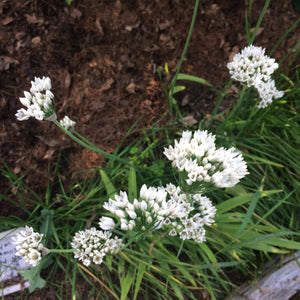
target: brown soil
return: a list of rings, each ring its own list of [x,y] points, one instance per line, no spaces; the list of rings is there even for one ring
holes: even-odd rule
[[[138,136],[142,128],[147,127],[159,119],[168,108],[168,100],[164,94],[156,70],[167,62],[171,73],[174,73],[182,51],[190,24],[195,1],[162,0],[144,1],[125,0],[77,0],[68,7],[63,0],[2,0],[0,4],[0,85],[1,124],[0,131],[1,157],[18,177],[28,172],[24,182],[40,195],[44,194],[47,181],[47,171],[49,160],[52,167],[56,164],[58,155],[61,149],[68,161],[61,172],[66,183],[74,171],[101,166],[103,158],[75,144],[50,122],[33,120],[18,122],[14,115],[21,106],[18,98],[23,96],[23,90],[30,90],[30,81],[35,77],[47,76],[51,78],[56,101],[57,113],[60,120],[66,114],[78,123],[76,127],[81,134],[107,152],[112,152],[135,121],[141,116],[131,139]],[[231,56],[246,45],[244,18],[247,1],[235,0],[227,1],[217,0],[213,1],[201,0],[192,39],[181,72],[201,77],[218,87],[229,78],[226,65]],[[270,4],[254,44],[265,47],[269,51],[299,16],[291,1],[272,0]],[[216,95],[203,85],[187,84],[187,90],[178,96],[182,111],[194,123],[211,114]],[[280,60],[300,37],[295,28],[282,42],[272,56]],[[254,1],[251,19],[253,28],[263,7],[264,0]],[[1,202],[1,216],[16,214],[15,207]],[[7,190],[8,182],[1,176],[1,193]],[[168,115],[159,124],[165,124],[170,120]]]

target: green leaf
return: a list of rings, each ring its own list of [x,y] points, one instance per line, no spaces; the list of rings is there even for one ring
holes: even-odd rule
[[[141,263],[140,263],[138,267],[138,271],[135,284],[135,288],[133,300],[136,300],[139,290],[140,285],[142,281],[146,268],[146,265]]]
[[[177,79],[178,80],[186,80],[191,81],[202,84],[210,86],[212,85],[207,81],[205,79],[201,78],[191,75],[183,74],[184,73],[179,73]]]
[[[53,222],[54,214],[54,210],[44,209],[41,212],[42,219],[43,219],[42,223],[40,227],[40,233],[44,234],[44,236],[48,238],[49,237],[53,234],[52,226]]]
[[[217,262],[218,262],[216,257],[207,245],[208,244],[202,243],[199,244],[200,247],[205,253],[209,259],[214,265],[215,266],[217,266]]]
[[[131,273],[131,270],[128,270],[126,276],[122,276],[120,279],[121,289],[121,295],[120,299],[122,300],[126,300],[128,293],[133,282],[133,277]]]
[[[29,270],[22,270],[18,272],[23,276],[24,280],[28,280],[29,282],[29,286],[28,288],[30,293],[31,293],[36,290],[35,289],[39,288],[41,289],[46,285],[46,281],[40,277],[40,267],[39,265]]]
[[[284,165],[274,162],[270,161],[270,160],[259,157],[255,155],[252,155],[248,153],[244,153],[242,154],[246,157],[248,157],[256,161],[259,161],[265,164],[275,166],[280,168],[284,168]]]
[[[267,241],[269,244],[280,247],[287,249],[298,250],[300,250],[300,243],[298,242],[285,239],[281,238],[269,238]]]
[[[248,193],[248,194],[232,198],[225,201],[221,203],[216,206],[217,212],[219,214],[221,214],[230,210],[235,207],[239,206],[248,202],[250,202],[254,195],[253,193]]]
[[[69,5],[71,4],[71,2],[75,1],[73,0],[65,0],[66,4]]]
[[[137,191],[136,174],[135,169],[132,167],[131,166],[129,173],[128,190],[128,194],[129,200],[132,200],[137,198]]]
[[[238,231],[235,236],[235,239],[237,239],[246,227],[249,222],[250,222],[251,218],[256,206],[259,199],[261,195],[261,192],[258,190],[254,195],[252,199],[246,215]]]
[[[172,280],[169,281],[169,282],[176,295],[179,298],[177,299],[183,300],[184,300],[184,299],[181,289],[178,285],[177,283]]]
[[[104,170],[100,169],[100,173],[102,180],[103,183],[107,192],[108,196],[112,196],[116,194],[117,192],[114,186],[107,175]]]
[[[240,184],[236,184],[235,186],[230,188],[226,188],[225,191],[229,194],[233,196],[241,196],[247,194],[247,193],[244,188]]]
[[[181,91],[185,90],[186,87],[184,86],[175,86],[173,90],[173,95]]]
[[[105,258],[106,258],[106,262],[105,264],[106,266],[109,270],[111,272],[113,271],[112,264],[112,255],[106,255]]]
[[[221,203],[216,206],[218,214],[221,215],[221,214],[230,210],[236,207],[251,201],[253,198],[255,194],[253,193],[249,193],[229,199]],[[278,193],[282,192],[282,190],[277,189],[279,190],[260,191],[259,198],[265,197]],[[233,194],[237,192],[228,188],[227,192]]]

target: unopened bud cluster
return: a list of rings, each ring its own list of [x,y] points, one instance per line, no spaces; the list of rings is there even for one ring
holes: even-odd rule
[[[260,103],[258,105],[259,108],[265,108],[268,104],[272,103],[273,98],[275,99],[283,97],[284,93],[283,91],[278,91],[275,85],[274,79],[273,81],[271,77],[273,73],[279,66],[275,61],[275,59],[268,57],[265,53],[265,49],[251,45],[250,45],[234,56],[233,61],[227,64],[230,73],[232,78],[238,81],[245,83],[249,87],[254,86],[257,90],[261,99]]]
[[[21,97],[20,101],[27,109],[22,108],[17,111],[16,116],[19,121],[28,120],[31,116],[39,120],[47,120],[52,121],[56,120],[54,97],[51,91],[51,81],[49,77],[39,78],[35,77],[35,81],[31,81],[31,87],[30,92],[25,91],[24,93],[25,97]]]
[[[30,264],[34,267],[38,265],[39,264],[41,260],[42,254],[48,254],[48,249],[44,247],[41,241],[44,235],[33,231],[33,228],[27,226],[26,225],[25,230],[20,231],[16,236],[12,237],[13,243],[17,245],[16,248],[17,252],[14,254],[17,256],[22,256],[26,262]]]
[[[61,121],[60,119],[60,123],[66,130],[70,130],[70,131],[74,130],[74,128],[76,124],[76,122],[71,120],[68,116],[65,116]]]
[[[120,221],[120,226],[122,230],[129,230],[146,231],[148,234],[155,230],[162,229],[169,231],[169,235],[174,236],[178,235],[182,239],[192,239],[199,243],[205,241],[205,232],[204,225],[212,225],[216,210],[209,199],[199,194],[193,195],[188,195],[181,192],[180,188],[168,183],[167,187],[148,187],[144,184],[140,191],[140,197],[130,202],[126,192],[122,192],[118,195],[104,203],[103,207],[115,215]],[[107,228],[113,229],[114,225],[114,221],[110,218],[105,219],[101,218],[99,224],[102,229]]]
[[[124,246],[121,239],[115,237],[111,239],[112,233],[108,231],[97,230],[94,226],[93,228],[82,231],[77,232],[73,238],[71,246],[76,249],[74,253],[74,257],[79,259],[85,266],[89,266],[92,263],[97,264],[101,264],[104,258],[107,253],[113,255],[119,252],[120,248]]]
[[[172,162],[172,166],[176,168],[181,172],[186,172],[186,184],[191,185],[197,182],[202,182],[211,183],[220,188],[232,187],[236,184],[247,174],[247,166],[240,152],[233,147],[229,149],[221,148],[217,149],[215,143],[215,136],[205,130],[205,131],[198,130],[193,133],[189,131],[185,131],[182,133],[182,137],[179,141],[175,140],[175,146],[170,145],[167,149],[166,147],[164,151],[165,156]]]

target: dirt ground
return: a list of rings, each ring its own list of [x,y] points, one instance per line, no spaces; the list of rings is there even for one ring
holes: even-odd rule
[[[67,115],[78,123],[76,128],[81,134],[107,152],[112,152],[135,121],[141,116],[131,138],[136,138],[143,128],[160,119],[168,107],[168,100],[164,94],[156,70],[168,63],[171,74],[175,72],[185,41],[191,20],[194,4],[193,0],[161,0],[145,1],[123,0],[76,0],[69,6],[62,0],[0,0],[0,131],[1,157],[17,176],[27,173],[24,182],[38,194],[43,194],[47,183],[47,171],[49,160],[51,167],[55,166],[59,152],[63,151],[66,161],[61,172],[66,183],[74,171],[101,166],[103,158],[75,144],[50,122],[34,120],[18,122],[14,115],[21,106],[18,98],[23,96],[23,90],[30,90],[30,82],[35,77],[49,76],[52,81],[52,90],[55,96],[58,119]],[[247,0],[216,1],[201,0],[192,39],[181,72],[202,77],[219,88],[229,77],[226,66],[231,56],[246,45],[245,24],[245,11],[249,5]],[[271,0],[254,45],[266,47],[268,53],[284,33],[298,18],[299,14],[292,0]],[[187,90],[179,94],[177,99],[182,111],[193,124],[212,113],[216,95],[208,87],[187,83]],[[290,32],[272,55],[277,60],[281,59],[299,39],[299,27]],[[251,27],[255,26],[257,19],[263,8],[264,0],[258,0],[253,3]],[[0,212],[2,216],[16,213],[15,207],[3,202]],[[9,184],[2,175],[0,192],[4,193]],[[159,124],[166,124],[169,120],[168,114]]]

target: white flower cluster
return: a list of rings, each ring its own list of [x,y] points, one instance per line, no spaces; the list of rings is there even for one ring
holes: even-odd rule
[[[199,194],[189,196],[181,192],[180,188],[168,183],[167,188],[161,187],[147,187],[143,185],[140,191],[140,199],[134,199],[132,204],[129,201],[126,192],[120,192],[120,195],[114,196],[115,200],[109,199],[108,202],[105,202],[103,207],[117,216],[120,220],[122,230],[131,230],[135,229],[149,232],[163,228],[168,229],[171,236],[179,235],[180,239],[192,239],[199,243],[205,241],[205,232],[204,225],[212,225],[216,210],[209,199]],[[105,219],[101,218],[99,224],[102,229],[108,228],[111,229],[114,227],[114,221],[110,218],[105,217]]]
[[[283,91],[277,91],[274,80],[272,80],[271,76],[278,67],[278,65],[273,58],[268,57],[265,53],[265,49],[251,45],[250,45],[234,56],[233,61],[227,64],[227,68],[228,68],[232,78],[238,81],[245,83],[248,87],[253,86],[257,89],[261,100],[257,107],[261,108],[265,108],[268,104],[272,103],[272,99],[275,99],[283,97],[284,93]]]
[[[39,78],[35,77],[35,81],[31,81],[31,87],[30,92],[25,91],[24,93],[25,97],[21,97],[20,101],[27,109],[22,108],[17,111],[16,116],[19,121],[27,120],[32,116],[38,120],[47,120],[52,121],[56,120],[55,107],[54,100],[54,96],[51,91],[51,81],[49,77]]]
[[[13,243],[17,245],[16,248],[17,252],[14,254],[17,256],[22,256],[26,262],[30,264],[34,267],[38,265],[41,260],[41,255],[43,254],[47,254],[47,248],[45,248],[41,242],[43,235],[36,232],[34,232],[33,228],[27,226],[26,225],[25,230],[20,231],[16,236],[12,237]]]
[[[73,238],[71,246],[76,249],[74,252],[74,257],[82,261],[85,266],[89,266],[92,262],[96,264],[101,264],[105,255],[108,253],[113,255],[119,252],[120,248],[124,246],[121,239],[117,238],[118,237],[111,238],[112,232],[98,230],[93,227],[93,228],[82,231],[77,232]]]
[[[76,124],[76,122],[71,120],[68,116],[65,116],[61,121],[60,119],[60,123],[66,130],[70,130],[70,131],[74,130],[74,128]]]
[[[221,148],[217,149],[215,143],[215,136],[207,132],[207,130],[204,131],[196,130],[192,137],[192,132],[188,131],[183,131],[182,137],[179,141],[175,140],[174,148],[171,144],[169,148],[165,148],[164,153],[168,159],[172,161],[172,166],[178,169],[178,170],[187,172],[187,177],[186,181],[188,185],[198,182],[211,182],[219,188],[231,187],[238,183],[248,172],[246,163],[243,159],[241,153],[234,148],[227,149]]]

